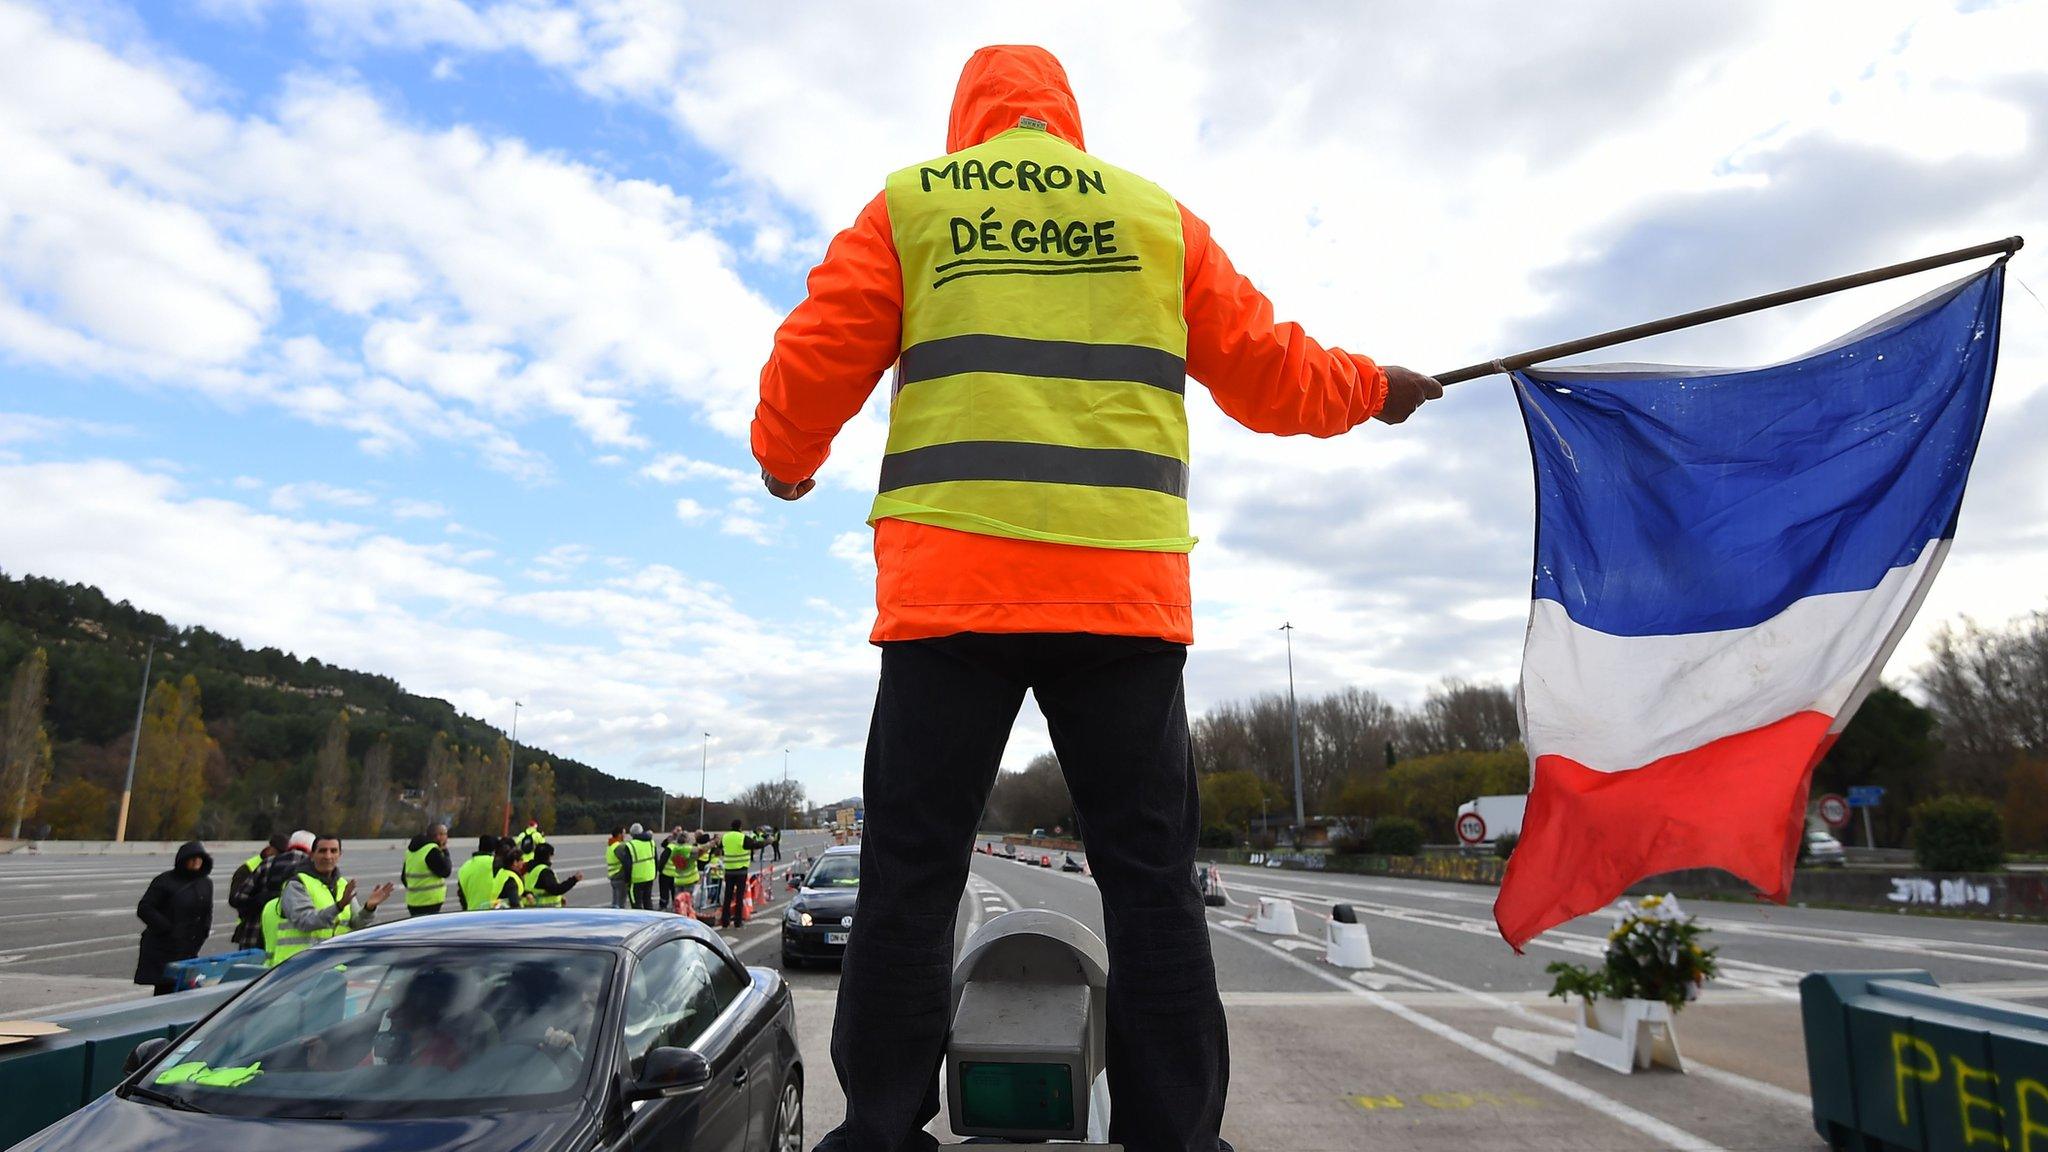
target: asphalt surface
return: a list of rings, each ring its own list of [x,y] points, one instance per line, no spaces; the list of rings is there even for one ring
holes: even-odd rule
[[[1489,918],[1492,890],[1468,885],[1224,867],[1231,905],[1208,912],[1218,977],[1231,1025],[1232,1081],[1224,1134],[1240,1149],[1640,1149],[1822,1149],[1810,1123],[1796,989],[1798,977],[1815,969],[1921,968],[1948,986],[2003,999],[2048,1003],[2048,926],[1724,903],[1691,905],[1719,948],[1725,974],[1679,1017],[1678,1033],[1689,1073],[1613,1074],[1572,1054],[1571,1010],[1546,996],[1550,960],[1596,961],[1610,923],[1605,916],[1586,917],[1539,937],[1519,958],[1500,941]],[[0,1015],[21,1015],[129,995],[136,936],[133,901],[164,862],[139,858],[0,857]],[[958,919],[961,940],[980,922],[1010,908],[1041,907],[1065,912],[1102,931],[1093,879],[977,855]],[[815,966],[789,972],[808,1067],[807,1126],[814,1139],[838,1120],[841,1106],[827,1053],[838,971]],[[1367,971],[1340,970],[1323,961],[1322,934],[1331,904],[1357,907],[1370,933],[1377,964]],[[780,968],[778,915],[788,890],[777,878],[774,903],[728,937],[746,963]],[[571,905],[599,906],[609,901],[596,846],[564,846],[558,868],[587,873]],[[1251,931],[1251,907],[1261,897],[1292,902],[1300,934],[1284,938]],[[368,878],[396,874],[396,852],[344,858],[344,871]],[[823,846],[815,835],[785,838],[788,857]],[[233,920],[222,904],[220,944]]]

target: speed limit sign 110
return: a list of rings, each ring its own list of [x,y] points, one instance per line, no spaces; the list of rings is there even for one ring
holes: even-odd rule
[[[1850,820],[1851,812],[1849,804],[1845,798],[1836,794],[1824,794],[1818,801],[1817,810],[1823,821],[1831,827],[1839,829],[1847,826]]]
[[[1485,821],[1477,811],[1469,811],[1459,815],[1456,822],[1456,831],[1461,841],[1467,844],[1477,844],[1485,840],[1487,830]]]

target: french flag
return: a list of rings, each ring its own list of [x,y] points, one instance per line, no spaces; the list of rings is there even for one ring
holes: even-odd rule
[[[1627,365],[1518,372],[1514,374],[1536,470],[1537,524],[1533,593],[1520,690],[1521,724],[1534,775],[1521,836],[1494,906],[1500,933],[1516,949],[1547,928],[1601,908],[1643,877],[1683,868],[1724,868],[1779,903],[1788,897],[1812,771],[1876,681],[1948,554],[1990,395],[1997,352],[2003,261],[1799,359],[1754,371]]]

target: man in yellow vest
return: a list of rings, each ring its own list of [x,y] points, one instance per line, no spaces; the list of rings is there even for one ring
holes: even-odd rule
[[[729,830],[722,834],[719,845],[724,875],[722,900],[718,926],[722,928],[743,926],[745,922],[745,897],[752,852],[761,846],[762,841],[744,831],[744,819],[735,816]]]
[[[274,943],[268,963],[276,965],[316,943],[371,925],[378,907],[397,889],[389,882],[374,887],[366,897],[358,898],[357,883],[342,876],[339,867],[343,847],[338,836],[315,836],[311,869],[299,873],[285,884],[277,900],[272,939]]]
[[[626,840],[613,850],[626,867],[632,894],[632,907],[647,910],[654,910],[657,873],[655,851],[651,833],[635,822],[630,828]]]
[[[566,906],[568,894],[583,877],[580,870],[564,880],[556,875],[553,864],[556,846],[543,842],[534,848],[532,861],[522,879],[527,907],[554,908]]]
[[[433,824],[423,836],[414,838],[409,844],[402,866],[401,879],[404,887],[407,912],[410,918],[442,912],[452,870],[447,850],[448,831],[444,824]]]
[[[458,895],[462,908],[467,911],[483,911],[501,905],[502,883],[500,860],[501,854],[499,837],[483,834],[473,855],[456,872]]]
[[[1157,185],[1086,152],[1077,104],[1060,63],[1040,48],[993,46],[971,57],[954,94],[946,155],[902,169],[832,243],[764,366],[751,443],[769,492],[788,501],[808,494],[837,434],[894,364],[889,431],[873,506],[881,678],[867,749],[861,906],[842,972],[832,1051],[846,1101],[844,1123],[819,1145],[830,1152],[892,1152],[912,1146],[938,1101],[936,1078],[948,1024],[951,913],[963,891],[974,832],[1026,691],[1035,694],[1078,811],[1103,902],[1113,982],[1107,1005],[1110,1141],[1147,1152],[1218,1152],[1228,1070],[1225,1025],[1200,897],[1190,880],[1200,818],[1181,679],[1191,639],[1188,379],[1204,384],[1222,412],[1258,432],[1334,436],[1374,418],[1397,424],[1442,390],[1430,377],[1316,343],[1236,271],[1204,223]]]

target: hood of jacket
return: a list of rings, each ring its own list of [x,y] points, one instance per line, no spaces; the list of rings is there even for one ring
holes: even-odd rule
[[[976,50],[962,70],[951,109],[946,150],[953,153],[982,143],[995,136],[1018,127],[1021,117],[1043,121],[1048,132],[1085,151],[1079,111],[1066,74],[1058,60],[1043,48],[1025,45],[993,45]]]
[[[189,859],[198,858],[203,862],[198,875],[209,875],[213,866],[213,859],[204,849],[202,843],[197,841],[188,841],[179,848],[174,859],[174,870],[183,874]]]

